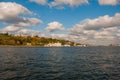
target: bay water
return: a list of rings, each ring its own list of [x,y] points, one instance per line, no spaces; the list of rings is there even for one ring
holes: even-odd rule
[[[120,47],[0,47],[0,80],[120,80]]]

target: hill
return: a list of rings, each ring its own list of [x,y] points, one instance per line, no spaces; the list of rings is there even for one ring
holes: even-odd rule
[[[18,35],[20,36],[13,35],[6,33],[1,33],[0,36],[0,45],[5,45],[20,46],[49,46],[49,44],[51,44],[60,43],[62,47],[63,46],[65,45],[74,46],[76,43],[66,40],[63,40],[59,39],[61,40],[57,39],[47,38],[43,37],[33,36],[34,37],[30,36],[24,36]]]

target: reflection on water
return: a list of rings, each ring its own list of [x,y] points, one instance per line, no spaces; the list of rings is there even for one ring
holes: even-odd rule
[[[120,47],[90,47],[80,48],[76,47],[62,48],[43,48],[35,47],[31,48],[23,47],[0,47],[0,80],[119,80],[120,78]]]

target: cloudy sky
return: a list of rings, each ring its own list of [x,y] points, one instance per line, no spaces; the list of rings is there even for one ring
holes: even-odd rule
[[[37,35],[41,37],[49,37],[61,39],[65,39],[81,43],[86,43],[100,45],[115,44],[119,44],[120,42],[120,0],[0,0],[0,33],[4,33],[7,32],[13,34],[20,35],[18,34],[27,35]]]

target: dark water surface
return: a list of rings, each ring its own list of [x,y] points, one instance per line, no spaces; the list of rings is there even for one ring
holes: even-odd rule
[[[0,47],[0,80],[120,80],[120,47],[83,47],[85,48],[79,47],[59,48],[54,48],[34,47]]]

